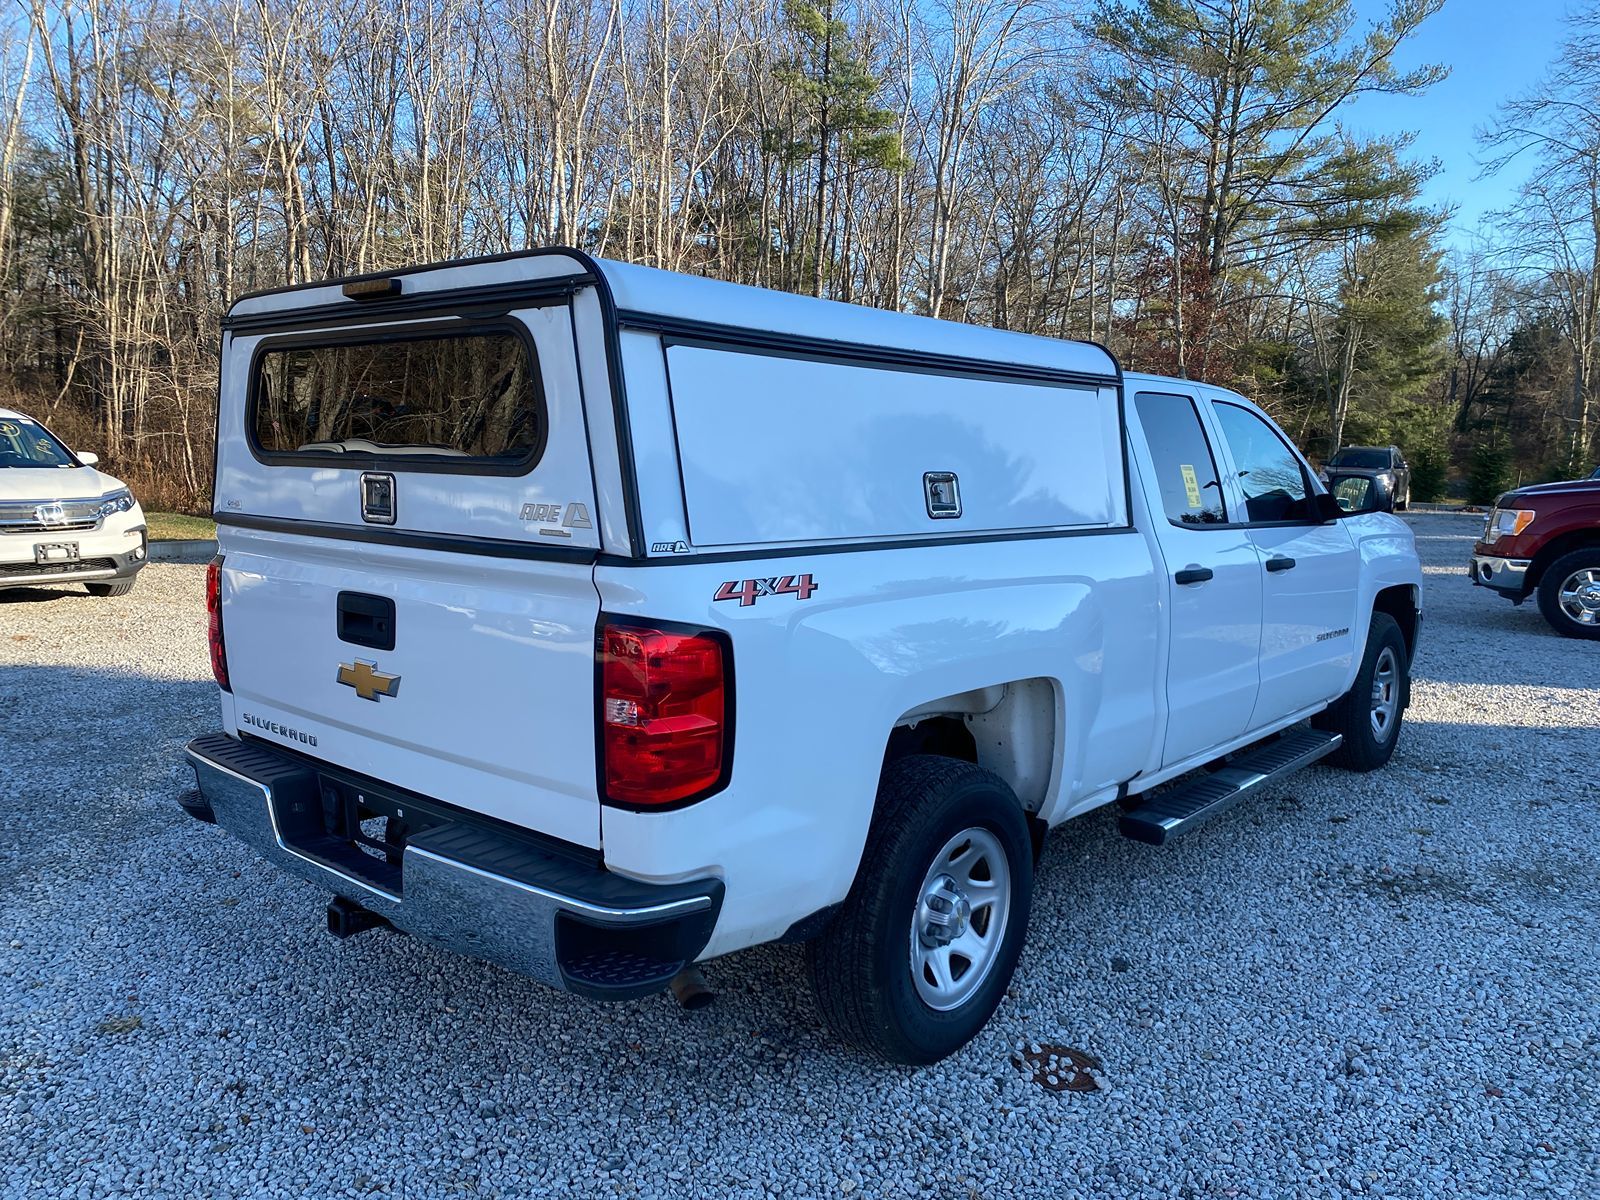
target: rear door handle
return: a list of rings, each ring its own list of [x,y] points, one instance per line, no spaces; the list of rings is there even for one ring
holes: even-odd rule
[[[1199,583],[1211,580],[1214,575],[1212,569],[1204,567],[1189,567],[1175,573],[1174,580],[1179,585],[1185,585]]]
[[[1268,559],[1265,565],[1267,572],[1279,572],[1293,569],[1296,565],[1296,561],[1293,557],[1279,556]]]

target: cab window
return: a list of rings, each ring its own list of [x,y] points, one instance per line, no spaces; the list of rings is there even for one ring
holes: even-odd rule
[[[1227,523],[1217,466],[1193,399],[1168,393],[1138,393],[1134,404],[1151,453],[1165,513],[1171,523],[1183,526],[1201,526]]]
[[[1275,427],[1252,411],[1231,403],[1217,402],[1214,406],[1225,440],[1232,454],[1245,500],[1245,518],[1251,524],[1307,521],[1310,517],[1311,485],[1299,459]]]

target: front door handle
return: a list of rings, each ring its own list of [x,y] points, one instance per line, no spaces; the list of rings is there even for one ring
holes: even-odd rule
[[[1296,565],[1296,561],[1293,557],[1279,556],[1268,559],[1265,565],[1267,571],[1276,573],[1293,569]]]
[[[1180,585],[1195,584],[1211,580],[1214,575],[1212,569],[1204,567],[1189,567],[1175,573],[1174,578],[1176,583]]]

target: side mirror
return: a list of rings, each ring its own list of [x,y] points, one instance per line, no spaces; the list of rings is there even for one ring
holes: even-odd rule
[[[83,466],[92,467],[96,466],[99,461],[98,455],[92,452],[77,452],[76,456],[78,460]]]
[[[1330,482],[1330,494],[1319,495],[1317,499],[1323,510],[1333,512],[1330,519],[1378,511],[1384,508],[1384,497],[1375,479],[1365,476],[1336,476]]]

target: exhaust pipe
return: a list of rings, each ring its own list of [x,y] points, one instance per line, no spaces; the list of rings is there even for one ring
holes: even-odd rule
[[[326,907],[328,932],[342,941],[368,929],[389,927],[389,920],[343,897],[335,897]]]
[[[669,983],[669,989],[681,1008],[687,1011],[695,1011],[706,1007],[716,999],[716,993],[709,986],[703,974],[695,964],[686,965]]]

